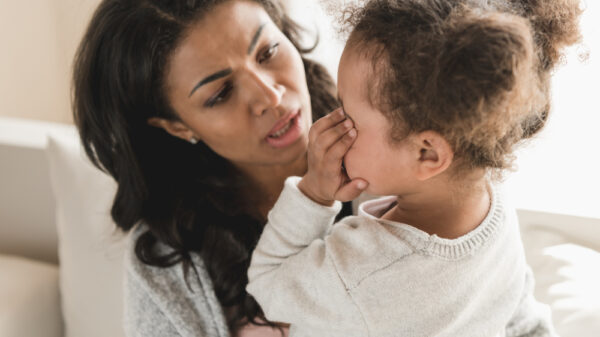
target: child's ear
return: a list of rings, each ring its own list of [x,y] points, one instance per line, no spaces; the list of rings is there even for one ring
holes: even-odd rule
[[[418,153],[417,152],[418,162],[416,176],[417,179],[423,181],[438,175],[443,172],[449,167],[453,160],[454,154],[452,148],[445,138],[438,133],[433,131],[425,131],[416,135],[415,137]]]
[[[190,139],[195,138],[194,133],[187,125],[180,121],[173,120],[169,120],[162,118],[153,117],[148,119],[147,123],[152,126],[163,129],[172,136],[177,137],[186,141],[190,141]]]

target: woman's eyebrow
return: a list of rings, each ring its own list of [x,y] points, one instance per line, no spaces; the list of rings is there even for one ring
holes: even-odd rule
[[[258,28],[252,39],[248,49],[247,54],[250,55],[254,49],[257,43],[261,33],[266,23],[262,23]]]
[[[190,96],[199,88],[203,85],[210,82],[214,81],[218,79],[226,76],[232,73],[232,69],[231,68],[227,68],[227,69],[222,70],[210,75],[198,82],[194,88],[191,91],[188,97],[192,97]]]
[[[203,85],[229,75],[233,72],[231,68],[226,69],[222,70],[208,76],[197,83],[191,91],[188,97],[191,97],[193,93]],[[258,41],[264,27],[267,23],[262,23],[258,28],[253,37],[249,46],[247,53],[251,54],[255,47]]]

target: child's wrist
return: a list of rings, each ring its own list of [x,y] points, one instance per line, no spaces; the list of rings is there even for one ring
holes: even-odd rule
[[[307,197],[313,201],[321,205],[329,207],[333,205],[334,204],[334,200],[328,200],[321,197],[310,188],[310,184],[307,182],[305,177],[303,177],[300,181],[297,186],[300,191]]]

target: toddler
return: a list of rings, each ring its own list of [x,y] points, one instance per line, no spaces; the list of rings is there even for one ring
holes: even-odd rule
[[[347,21],[353,28],[340,61],[338,76],[338,93],[342,108],[314,123],[309,134],[308,171],[304,177],[290,177],[269,216],[267,224],[252,257],[247,288],[261,306],[267,319],[291,324],[289,336],[375,336],[555,336],[546,307],[536,302],[532,294],[532,278],[524,257],[516,213],[496,186],[501,170],[510,167],[514,147],[540,130],[549,115],[549,75],[559,58],[561,48],[578,41],[577,21],[580,13],[577,2],[566,0],[471,0],[373,0],[351,11]],[[342,202],[354,199],[362,192],[386,197],[361,203],[357,215],[333,224]]]

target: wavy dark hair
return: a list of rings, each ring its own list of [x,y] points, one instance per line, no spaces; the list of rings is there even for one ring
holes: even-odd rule
[[[136,256],[145,264],[166,268],[180,263],[188,279],[192,254],[200,254],[212,279],[218,300],[226,311],[230,331],[236,331],[246,322],[276,326],[266,320],[258,304],[245,290],[250,257],[266,221],[251,210],[255,202],[241,196],[248,184],[229,162],[201,143],[194,145],[172,136],[161,129],[147,125],[150,117],[178,120],[163,91],[166,68],[169,58],[188,29],[217,5],[229,0],[199,0],[177,1],[147,0],[103,0],[96,10],[76,54],[73,81],[73,104],[74,118],[86,153],[95,166],[111,175],[119,183],[111,212],[112,218],[120,229],[127,232],[142,221],[149,230],[138,238],[135,247]],[[321,65],[303,57],[314,120],[339,106],[335,96],[335,86],[329,74]],[[252,0],[262,5],[279,28],[302,55],[315,48],[302,48],[299,43],[301,28],[287,16],[277,0]],[[159,241],[173,248],[169,255],[159,255],[154,248]]]

